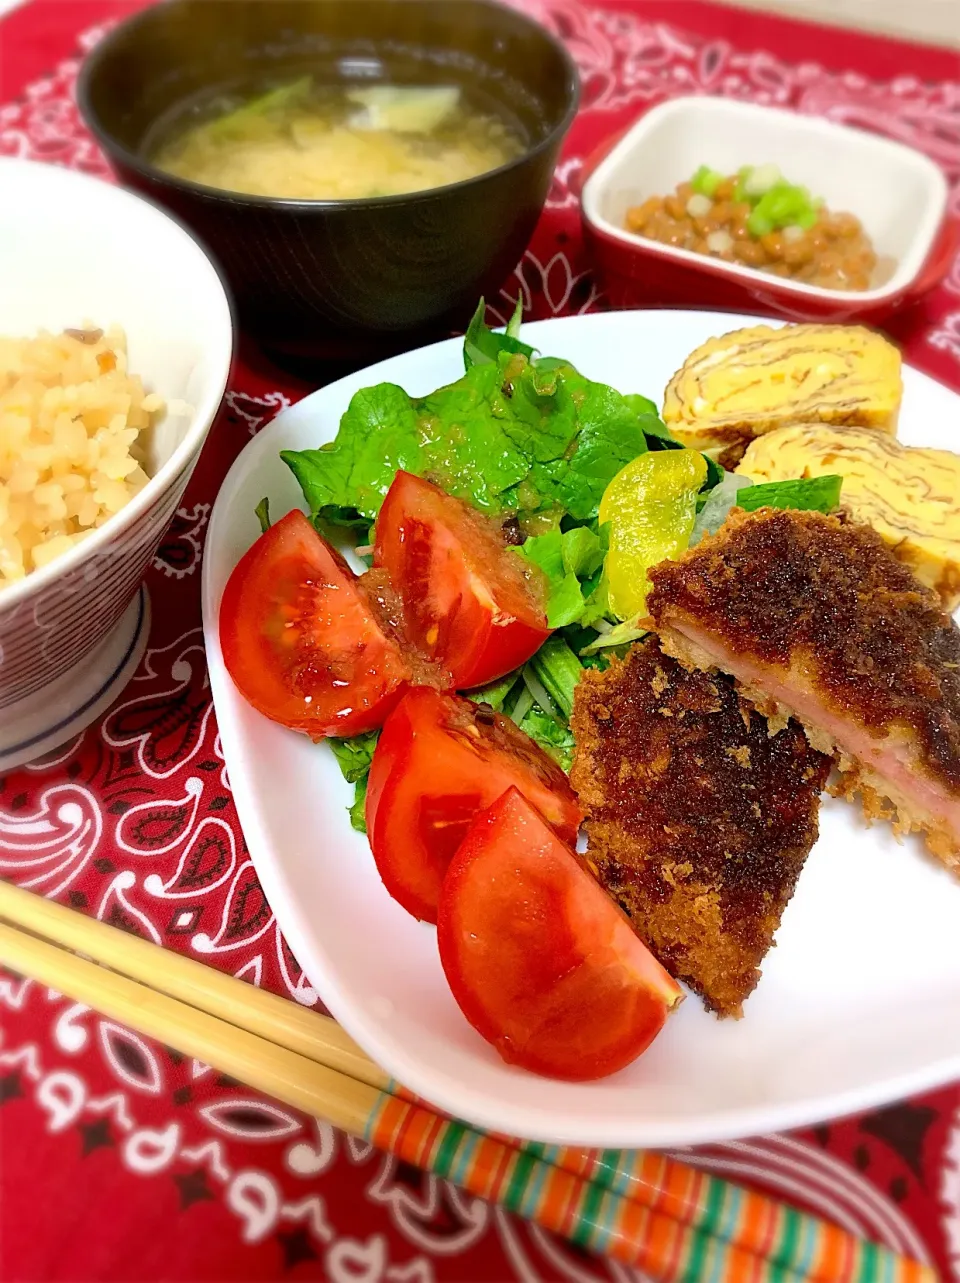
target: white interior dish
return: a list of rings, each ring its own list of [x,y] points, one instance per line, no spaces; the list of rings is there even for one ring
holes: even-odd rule
[[[899,845],[886,824],[868,829],[854,806],[824,798],[820,834],[742,1021],[718,1021],[690,996],[646,1055],[615,1076],[595,1083],[573,1084],[539,1078],[506,1065],[466,1022],[453,1001],[442,973],[433,928],[417,922],[387,895],[365,839],[350,828],[346,808],[353,798],[328,749],[266,720],[242,700],[225,671],[217,635],[218,603],[231,569],[260,532],[253,507],[267,494],[275,516],[301,504],[301,493],[278,451],[318,446],[334,437],[341,415],[357,389],[388,379],[421,396],[462,373],[461,340],[451,340],[387,361],[318,391],[284,412],[247,447],[228,474],[213,510],[204,555],[203,611],[209,671],[225,758],[243,831],[261,883],[295,954],[331,1011],[374,1059],[405,1086],[474,1124],[536,1139],[592,1146],[641,1146],[697,1143],[807,1124],[932,1087],[960,1075],[960,884],[911,840]],[[721,313],[656,311],[595,314],[530,324],[522,336],[548,354],[562,354],[591,378],[657,398],[685,356],[708,338],[753,322],[754,318]],[[960,404],[958,398],[928,377],[907,368],[899,435],[907,443],[949,447]]]
[[[197,241],[169,215],[135,195],[109,183],[58,167],[0,158],[0,335],[28,338],[42,327],[55,332],[91,321],[104,328],[117,324],[126,332],[129,370],[141,376],[147,390],[158,392],[174,407],[163,414],[143,442],[150,482],[116,518],[125,522],[150,505],[202,440],[223,395],[232,354],[232,326],[229,306],[218,274]],[[61,559],[2,591],[0,611],[67,568],[82,552],[107,541],[116,529],[111,521]]]
[[[126,333],[130,372],[140,375],[147,390],[161,394],[168,408],[142,440],[150,480],[125,507],[58,559],[0,590],[0,772],[49,749],[87,724],[110,700],[130,673],[146,639],[145,606],[133,603],[143,572],[177,506],[223,396],[232,358],[233,330],[230,307],[218,273],[200,245],[175,220],[146,201],[114,185],[61,167],[0,158],[0,334],[27,338],[43,327],[54,332],[91,322],[105,329],[118,324]]]
[[[654,195],[666,196],[704,164],[727,175],[745,166],[776,162],[790,182],[805,185],[833,211],[851,212],[859,218],[878,255],[895,259],[896,270],[881,286],[855,294],[865,306],[902,294],[917,276],[933,248],[947,209],[948,187],[939,166],[913,148],[826,119],[729,99],[698,96],[673,99],[651,109],[619,140],[582,186],[583,215],[601,231],[628,245],[643,244],[676,261],[712,268],[744,281],[761,279],[782,291],[808,297],[850,299],[850,294],[784,278],[640,237],[623,226],[627,210]]]

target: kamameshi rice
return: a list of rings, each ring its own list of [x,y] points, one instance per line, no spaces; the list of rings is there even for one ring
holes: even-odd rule
[[[128,372],[125,333],[116,327],[105,332],[91,326],[54,335],[42,330],[35,338],[0,337],[0,590],[64,553],[125,506],[149,480],[144,468],[143,437],[164,404],[158,395],[146,392],[139,377]]]

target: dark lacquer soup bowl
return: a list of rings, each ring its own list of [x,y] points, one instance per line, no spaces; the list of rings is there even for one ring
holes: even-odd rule
[[[235,297],[241,326],[270,347],[295,354],[340,357],[396,349],[463,323],[481,295],[500,286],[523,253],[546,199],[559,148],[576,112],[579,90],[576,68],[560,43],[528,17],[487,0],[166,0],[119,25],[87,57],[77,89],[81,111],[122,181],[170,209],[200,236],[221,264]],[[522,153],[494,170],[448,185],[410,194],[347,200],[276,199],[220,190],[171,176],[151,163],[150,141],[159,123],[199,94],[252,77],[291,78],[307,70],[316,78],[336,83],[359,76],[403,83],[452,83],[507,113],[520,129]]]

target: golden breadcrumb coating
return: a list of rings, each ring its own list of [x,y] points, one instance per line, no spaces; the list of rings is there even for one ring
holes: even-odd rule
[[[664,647],[687,663],[732,673],[761,710],[778,718],[797,716],[816,747],[836,753],[837,765],[851,775],[844,792],[860,791],[872,813],[897,813],[901,829],[922,828],[933,851],[952,864],[960,853],[960,632],[932,590],[920,583],[874,531],[843,516],[770,509],[751,514],[734,511],[720,530],[675,561],[662,563],[649,572],[653,585],[647,604]]]
[[[764,718],[737,694],[732,679],[686,669],[664,654],[651,636],[604,671],[588,670],[577,686],[572,720],[576,749],[571,778],[587,816],[588,858],[601,882],[631,918],[638,933],[672,974],[688,983],[719,1015],[736,1015],[759,979],[760,967],[817,833],[818,800],[829,770],[829,759],[812,749],[795,722],[771,736]]]

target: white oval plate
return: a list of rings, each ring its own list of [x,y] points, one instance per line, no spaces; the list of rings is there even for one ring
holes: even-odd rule
[[[221,488],[210,523],[204,560],[203,609],[209,671],[226,761],[241,824],[261,882],[289,944],[333,1015],[381,1066],[411,1090],[473,1124],[531,1139],[587,1146],[661,1146],[699,1143],[809,1124],[923,1090],[960,1075],[960,886],[912,840],[899,845],[885,824],[868,829],[854,806],[824,798],[820,834],[742,1021],[718,1021],[691,995],[646,1055],[614,1077],[588,1085],[546,1080],[507,1066],[464,1020],[447,989],[431,927],[416,922],[385,892],[364,837],[351,830],[346,812],[353,795],[328,750],[259,716],[237,693],[224,669],[217,633],[218,603],[229,572],[260,531],[253,507],[266,494],[277,516],[302,503],[300,492],[278,451],[314,447],[331,439],[354,391],[387,379],[420,396],[462,374],[461,340],[449,340],[378,364],[314,393],[283,413],[244,449]],[[548,354],[563,356],[594,380],[658,399],[673,372],[699,343],[754,319],[722,313],[638,311],[587,315],[529,324],[523,337]],[[908,368],[899,435],[905,443],[954,445],[960,399],[928,377]]]

